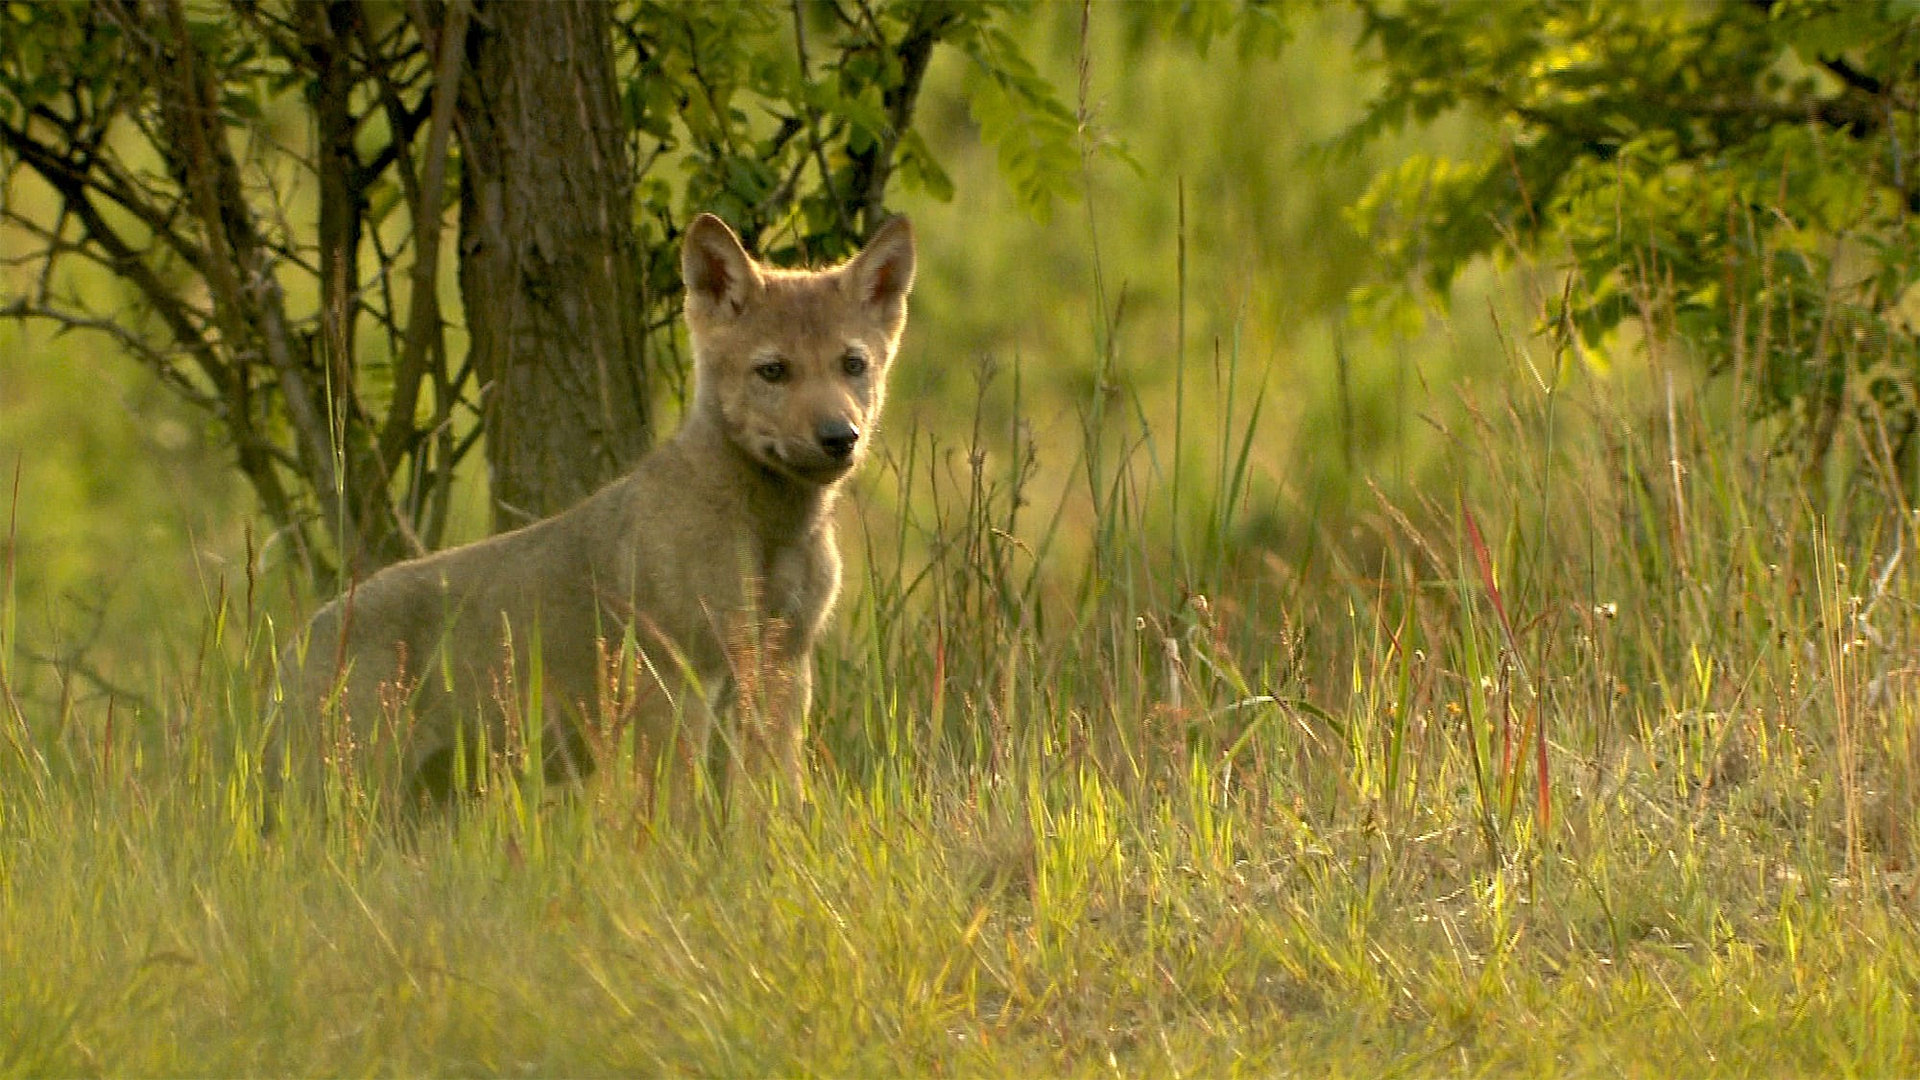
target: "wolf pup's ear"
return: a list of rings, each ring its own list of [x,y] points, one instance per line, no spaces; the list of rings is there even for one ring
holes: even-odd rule
[[[703,213],[690,224],[683,238],[682,272],[690,303],[736,315],[744,308],[749,292],[758,282],[758,271],[735,233],[717,216]]]
[[[903,302],[913,283],[915,272],[915,243],[911,225],[905,216],[895,216],[885,223],[849,266],[849,275],[862,302],[893,314],[897,305]]]

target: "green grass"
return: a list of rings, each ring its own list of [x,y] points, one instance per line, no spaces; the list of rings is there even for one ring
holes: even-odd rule
[[[1328,224],[1383,157],[1301,167],[1301,153],[1345,126],[1365,88],[1344,10],[1327,9],[1277,63],[1122,49],[1119,23],[1095,19],[1089,107],[1144,167],[1089,169],[1099,259],[1085,205],[1062,205],[1045,227],[1020,217],[968,123],[957,61],[936,60],[923,114],[963,198],[912,210],[926,250],[883,446],[841,521],[850,579],[819,669],[810,808],[768,817],[746,804],[710,826],[656,824],[644,786],[615,768],[575,791],[498,774],[486,795],[412,826],[381,822],[342,774],[331,826],[295,809],[269,838],[258,828],[258,712],[275,647],[297,623],[274,537],[245,534],[245,499],[197,416],[86,341],[0,327],[0,333],[0,1076],[365,1074],[1626,1075],[1918,1075],[1920,796],[1920,543],[1908,488],[1876,467],[1879,431],[1844,429],[1827,474],[1810,479],[1682,354],[1619,344],[1609,374],[1563,371],[1554,341],[1522,337],[1524,276],[1518,273],[1415,334],[1338,340],[1340,297],[1369,274],[1363,242]],[[1041,9],[1038,60],[1061,87],[1077,84],[1078,11]],[[1418,139],[1494,137],[1459,125]]]
[[[1914,522],[1862,452],[1850,481],[1817,500],[1756,435],[1730,435],[1720,406],[1681,387],[1644,401],[1623,381],[1542,387],[1514,349],[1514,384],[1445,421],[1455,486],[1389,497],[1284,561],[1246,544],[1243,524],[1277,498],[1244,463],[1258,432],[1252,399],[1218,401],[1157,432],[1122,396],[1084,413],[1078,453],[1029,453],[1020,425],[979,426],[956,444],[898,429],[844,530],[862,568],[821,665],[812,806],[793,815],[735,811],[706,827],[656,822],[643,786],[612,769],[580,790],[545,791],[503,773],[485,796],[409,827],[346,811],[327,825],[299,816],[264,840],[258,827],[255,706],[277,630],[242,584],[214,589],[193,660],[152,688],[145,711],[0,695],[0,1066],[8,1074],[534,1073],[885,1074],[1904,1074],[1916,1072],[1916,739]],[[0,675],[17,682],[12,603],[0,609]]]
[[[1554,341],[1521,336],[1522,274],[1411,338],[1332,340],[1324,308],[1358,277],[1354,240],[1326,241],[1328,211],[1376,161],[1311,181],[1286,152],[1338,130],[1357,85],[1343,22],[1268,66],[1151,53],[1095,67],[1094,101],[1147,167],[1144,179],[1089,176],[1110,293],[1093,295],[1086,206],[1062,207],[1046,229],[1017,217],[948,93],[950,159],[967,200],[914,210],[928,250],[883,445],[840,523],[851,572],[832,639],[819,655],[810,807],[769,817],[745,802],[707,826],[656,823],[644,784],[613,768],[576,791],[498,773],[485,795],[411,826],[383,822],[340,774],[331,825],[293,808],[268,838],[258,828],[258,711],[275,649],[297,622],[271,537],[246,537],[231,477],[153,387],[121,395],[134,421],[95,406],[87,357],[19,336],[21,364],[0,366],[0,575],[0,1075],[477,1074],[1730,1075],[1916,1075],[1916,1035],[1920,541],[1905,488],[1875,467],[1878,431],[1848,430],[1825,475],[1808,480],[1684,355],[1617,344],[1611,374],[1563,371]],[[1076,17],[1052,63],[1071,78]],[[1096,56],[1117,55],[1112,26],[1095,29]]]

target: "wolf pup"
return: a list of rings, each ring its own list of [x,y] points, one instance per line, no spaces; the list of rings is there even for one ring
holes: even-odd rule
[[[851,261],[824,271],[780,270],[756,262],[720,218],[702,214],[686,231],[681,259],[695,375],[693,400],[680,429],[625,476],[564,513],[517,530],[382,569],[318,611],[297,654],[290,652],[266,768],[271,783],[295,773],[317,778],[321,761],[351,762],[370,779],[385,778],[410,800],[445,793],[459,776],[479,777],[480,752],[539,746],[548,774],[582,776],[594,766],[595,739],[626,723],[669,780],[706,764],[717,715],[731,716],[719,747],[734,770],[768,772],[798,794],[811,681],[810,653],[838,593],[842,568],[830,517],[840,485],[864,458],[881,411],[885,378],[903,333],[916,249],[909,222],[895,217]]]

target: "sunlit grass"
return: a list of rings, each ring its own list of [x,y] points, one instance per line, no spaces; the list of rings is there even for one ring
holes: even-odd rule
[[[713,807],[702,825],[663,821],[644,777],[615,766],[576,790],[505,770],[445,815],[396,824],[347,774],[334,773],[329,820],[295,803],[262,835],[261,719],[273,657],[299,622],[271,537],[240,539],[241,495],[154,386],[111,415],[80,343],[5,334],[20,362],[0,375],[0,958],[0,1074],[1224,1074],[1901,1075],[1920,1073],[1916,1047],[1920,537],[1870,428],[1843,431],[1827,474],[1814,478],[1697,372],[1706,359],[1621,343],[1604,379],[1508,315],[1551,308],[1510,283],[1405,341],[1318,317],[1364,270],[1356,238],[1325,239],[1367,162],[1309,182],[1297,151],[1339,129],[1357,93],[1345,26],[1293,49],[1285,70],[1119,52],[1114,29],[1095,39],[1095,115],[1132,139],[1146,176],[1115,171],[1043,229],[1014,212],[955,102],[942,149],[969,195],[949,207],[915,207],[927,268],[876,462],[844,509],[849,584],[818,667],[810,806],[791,816]],[[137,595],[110,620],[62,606],[123,574]],[[1110,295],[1089,288],[1086,213],[1101,214]],[[1070,86],[1078,12],[1064,11],[1059,71]]]
[[[811,806],[798,814],[716,813],[706,825],[667,822],[633,774],[612,768],[581,789],[543,789],[504,772],[483,796],[411,825],[341,808],[326,823],[297,808],[267,837],[260,832],[258,703],[279,634],[241,587],[213,590],[195,664],[153,691],[151,708],[0,705],[0,1069],[13,1073],[691,1072],[724,1074],[1389,1072],[1900,1073],[1915,1071],[1915,637],[1912,527],[1868,481],[1824,500],[1685,387],[1645,404],[1586,380],[1534,380],[1516,344],[1513,385],[1471,396],[1447,434],[1460,463],[1453,488],[1389,498],[1303,559],[1274,559],[1237,546],[1235,525],[1265,497],[1235,465],[1256,421],[1251,403],[1167,433],[1118,408],[1039,484],[1012,424],[951,447],[902,429],[869,484],[893,486],[898,513],[854,515],[847,531],[864,567],[821,664]]]

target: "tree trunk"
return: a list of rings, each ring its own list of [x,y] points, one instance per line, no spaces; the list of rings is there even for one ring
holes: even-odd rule
[[[462,152],[460,279],[476,371],[485,387],[483,416],[496,530],[511,527],[562,510],[625,470],[650,444],[644,317],[636,284],[636,244],[632,223],[633,169],[625,147],[618,109],[606,8],[593,2],[519,3],[493,0],[477,4],[468,38],[467,76],[462,84],[458,130]]]

